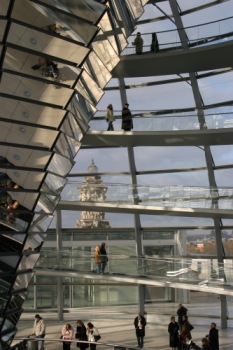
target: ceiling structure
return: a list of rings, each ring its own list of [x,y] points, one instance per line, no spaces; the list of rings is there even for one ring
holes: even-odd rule
[[[187,150],[185,142],[181,140],[182,151],[173,143],[171,148],[166,145],[160,156],[160,170],[169,173],[169,169],[180,168],[187,174],[186,169],[196,166],[205,168],[201,176],[197,176],[195,171],[186,178],[173,175],[172,179],[177,185],[202,183],[216,189],[223,184],[228,187],[232,186],[228,168],[216,171],[216,165],[233,165],[229,130],[223,129],[232,125],[232,69],[228,58],[218,53],[222,49],[231,54],[233,3],[229,1],[198,0],[195,4],[190,0],[149,1],[137,0],[115,0],[105,1],[83,0],[1,0],[1,35],[0,136],[1,207],[0,222],[1,226],[0,321],[1,349],[7,349],[16,332],[16,326],[22,312],[23,303],[27,295],[27,287],[33,275],[33,268],[38,258],[56,207],[59,202],[69,174],[77,172],[77,168],[84,157],[90,159],[90,153],[103,158],[106,173],[117,170],[120,176],[126,170],[129,175],[120,179],[133,185],[133,195],[139,182],[148,183],[153,178],[137,177],[138,171],[150,167],[150,176],[154,171],[154,154],[159,160],[160,147],[165,146],[161,136],[160,146],[151,141],[146,144],[141,141],[137,151],[137,141],[144,138],[146,134],[130,135],[126,143],[126,136],[122,135],[123,144],[119,144],[119,137],[113,143],[119,152],[113,155],[111,150],[98,149],[97,141],[92,139],[92,148],[85,147],[85,140],[89,144],[87,129],[98,130],[104,118],[103,111],[109,103],[113,103],[119,117],[122,104],[128,101],[135,117],[143,121],[135,124],[136,131],[142,131],[145,114],[150,113],[150,119],[146,119],[148,130],[155,120],[173,120],[172,132],[179,123],[193,119],[199,130],[191,132],[194,142],[190,142]],[[129,37],[134,30],[136,24],[144,39],[145,53],[150,45],[151,33],[156,32],[159,40],[160,52],[154,62],[158,67],[150,74],[152,54],[122,58],[122,63],[114,70],[115,78],[111,80],[111,72],[119,62],[119,55],[124,50],[123,54],[133,53],[131,45],[134,37]],[[224,224],[221,214],[208,217],[215,231],[217,260],[222,264],[224,256],[221,234]],[[143,254],[140,238],[140,230],[144,223],[142,214],[132,208],[138,255]],[[169,62],[172,56],[177,61],[177,66],[186,68],[172,70],[172,64],[167,72],[158,68],[159,62]],[[208,66],[212,44],[217,53],[212,65]],[[223,127],[217,130],[207,130],[209,115],[214,122],[210,128],[215,129],[222,123]],[[111,136],[103,135],[102,142],[109,146]],[[189,70],[185,61],[191,59],[195,62]],[[166,181],[164,176],[152,180],[160,183]],[[206,57],[204,66],[194,61]],[[222,306],[226,306],[225,296],[221,295]],[[86,169],[85,164],[78,169],[83,174]],[[128,68],[135,71],[123,77]],[[145,65],[147,73],[140,69],[141,65]],[[135,195],[134,206],[140,203]],[[217,212],[216,201],[212,201]],[[207,57],[202,54],[208,51]]]

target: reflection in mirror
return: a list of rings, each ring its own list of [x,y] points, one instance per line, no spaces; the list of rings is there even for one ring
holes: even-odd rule
[[[83,71],[75,87],[75,88],[88,102],[94,106],[96,105],[103,95],[104,93],[103,91],[91,77],[84,69]]]
[[[55,146],[54,149],[57,153],[61,154],[68,158],[73,159],[74,155],[76,155],[76,154],[81,146],[81,143],[69,137],[69,136],[62,133],[59,136],[59,137]]]
[[[55,152],[48,167],[48,172],[54,173],[62,176],[66,176],[69,172],[73,166],[73,161],[66,157],[56,153]]]
[[[84,129],[80,128],[80,123],[82,126],[82,121],[77,118],[70,112],[67,117],[64,121],[62,125],[61,129],[64,133],[77,140],[79,142],[82,137],[83,133],[82,130]],[[84,130],[88,128],[87,124],[86,127]]]
[[[92,51],[90,55],[88,57],[85,64],[84,63],[84,68],[93,79],[97,82],[99,86],[103,89],[107,83],[108,83],[111,78],[111,74],[105,65],[103,65],[103,63],[98,57],[94,51]]]
[[[37,203],[40,208],[45,212],[49,214],[53,212],[56,206],[60,199],[60,197],[59,196],[55,196],[43,194],[41,194],[39,198],[38,203]]]

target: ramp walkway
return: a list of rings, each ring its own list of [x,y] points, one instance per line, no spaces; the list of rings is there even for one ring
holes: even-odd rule
[[[120,61],[112,72],[112,76],[115,78],[151,77],[152,76],[166,75],[187,73],[204,71],[208,71],[216,69],[232,67],[233,47],[233,40],[194,48],[186,50],[169,51],[156,53],[147,53],[140,55],[135,55],[122,56]]]
[[[78,253],[72,255],[69,251],[51,252],[46,251],[39,266],[34,271],[36,275],[44,276],[81,278],[90,281],[99,280],[111,283],[123,282],[131,284],[140,284],[144,285],[175,288],[206,292],[225,295],[233,295],[233,277],[231,265],[231,259],[223,261],[225,263],[219,263],[215,257],[211,260],[204,257],[196,258],[186,257],[180,258],[142,257],[130,256],[108,255],[109,260],[106,270],[104,274],[95,273],[94,257],[90,254],[86,254],[82,255]],[[43,258],[46,262],[43,268]]]

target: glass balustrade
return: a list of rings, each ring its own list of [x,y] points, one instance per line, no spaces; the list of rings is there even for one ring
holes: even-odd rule
[[[105,272],[109,277],[114,276],[134,277],[139,279],[142,278],[142,284],[145,279],[167,282],[172,283],[206,286],[216,288],[226,288],[233,292],[233,261],[227,258],[223,263],[219,263],[216,258],[207,257],[208,259],[204,257],[196,258],[188,257],[182,258],[138,257],[134,256],[114,255],[108,255],[109,260]],[[73,272],[82,273],[85,279],[92,279],[90,275],[97,276],[98,274],[93,271],[96,265],[94,255],[89,253],[84,254],[76,253],[71,253],[68,251],[42,251],[41,257],[37,265],[38,271],[51,269],[51,275],[55,276],[55,271],[64,272],[64,277],[71,277],[66,273]],[[100,278],[103,275],[99,274]],[[77,277],[81,277],[79,274]]]
[[[233,188],[221,188],[177,186],[155,186],[157,187],[139,185],[135,186],[129,185],[106,183],[107,189],[105,196],[102,200],[103,203],[126,204],[132,205],[136,203],[137,204],[147,206],[166,207],[189,208],[211,209],[232,210],[233,206]],[[73,201],[79,201],[79,194],[83,184],[80,182],[73,182],[69,181],[64,189],[62,193],[62,200]],[[101,202],[100,198],[95,198],[87,193],[87,197],[83,200],[86,202]],[[95,190],[98,190],[98,185],[94,184]]]
[[[135,111],[131,110],[133,117],[134,128],[133,131],[168,131],[191,130],[200,130],[200,123],[196,114],[186,114],[188,113],[169,115],[165,115],[159,116],[152,112],[146,111]],[[214,114],[205,114],[205,120],[204,129],[212,129],[233,128],[233,113],[216,113]],[[104,115],[106,111],[100,111],[95,115],[97,116],[90,121],[90,130],[102,131],[106,131],[107,127],[107,124],[104,117],[100,118],[99,116]],[[114,112],[116,119],[114,123],[114,131],[122,131],[121,126],[121,111],[119,110]]]
[[[221,43],[233,40],[233,24],[232,17],[230,17],[219,21],[215,21],[203,24],[196,26],[192,26],[184,28],[186,32],[187,36],[187,42],[184,43],[190,48],[194,48],[208,45],[213,44]],[[179,33],[177,29],[173,30],[165,31],[158,31],[156,34],[158,39],[159,45],[159,51],[178,50],[184,49],[183,48],[179,37]],[[152,33],[140,33],[143,40],[143,53],[147,53],[151,52]],[[136,35],[131,35],[128,39],[129,44],[125,50],[123,51],[122,55],[130,55],[135,54],[135,46],[131,43],[133,43]]]

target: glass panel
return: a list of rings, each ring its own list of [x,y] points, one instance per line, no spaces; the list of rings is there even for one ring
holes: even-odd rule
[[[34,168],[38,169],[46,167],[46,165],[51,157],[51,153],[47,151],[41,151],[22,148],[3,146],[2,144],[1,149],[1,156],[5,156],[10,163],[16,166],[22,166]]]
[[[85,21],[87,20],[82,20],[82,11],[79,11],[79,12],[78,16],[75,15],[73,11],[73,7],[71,13],[69,13],[70,11],[64,6],[62,6],[63,13],[59,11],[58,12],[53,6],[52,12],[53,17],[55,17],[57,22],[61,23],[62,25],[64,22],[64,27],[68,28],[70,36],[75,39],[83,43],[88,44],[89,44],[92,38],[94,37],[98,30],[97,26],[94,25],[95,22]],[[50,4],[50,2],[52,7],[53,5],[54,7],[54,2],[49,0],[45,0],[44,3]],[[44,10],[46,13],[47,11],[46,7],[40,5]],[[91,14],[91,9],[89,9],[89,10]]]
[[[73,165],[73,162],[68,158],[66,158],[60,155],[55,153],[52,158],[50,163],[48,167],[48,171],[49,171],[52,173],[58,174],[62,176],[66,176],[69,172],[71,169]]]
[[[133,18],[135,18],[135,19],[141,16],[143,12],[143,7],[141,1],[142,0],[126,0],[127,5],[130,12]]]
[[[66,88],[62,87],[59,89],[54,89],[53,84],[45,84],[42,82],[6,73],[4,73],[2,78],[2,82],[0,92],[3,92],[7,94],[14,95],[19,97],[31,99],[31,100],[54,104],[55,105],[56,103],[62,106],[66,104],[70,98],[73,92],[71,89]]]
[[[47,174],[42,187],[42,192],[48,192],[48,194],[51,190],[54,194],[60,194],[67,181],[65,178],[57,176],[51,174]]]
[[[8,36],[8,41],[13,44],[17,44],[18,45],[32,50],[37,52],[56,57],[59,62],[59,59],[63,59],[68,61],[77,63],[77,65],[80,65],[88,54],[89,53],[89,49],[83,46],[77,44],[79,43],[73,43],[69,41],[66,41],[64,37],[56,37],[34,30],[30,28],[25,28],[24,26],[13,23],[11,26],[10,32]]]
[[[80,1],[74,6],[72,2],[64,0],[60,0],[60,3],[56,3],[56,7],[60,9],[69,13],[69,12],[75,15],[81,19],[82,18],[87,20],[91,22],[96,22],[98,19],[102,14],[105,9],[105,6],[95,1],[91,0],[86,1],[82,0],[78,0]],[[54,6],[54,1],[52,0],[42,0],[41,2],[45,4],[47,4],[51,6]],[[37,2],[37,0],[33,1]]]
[[[76,90],[90,103],[95,106],[101,98],[102,97],[104,92],[103,91],[85,70],[82,73],[81,77],[80,77],[76,86],[75,87]]]
[[[88,127],[87,125],[83,123],[83,121],[79,119],[78,115],[76,116],[75,114],[69,113],[62,125],[61,130],[66,134],[78,141],[80,141],[81,140],[83,135],[83,131],[87,129]]]
[[[3,65],[5,69],[9,69],[14,72],[19,73],[26,74],[38,78],[42,78],[57,83],[61,83],[66,84],[69,86],[73,85],[77,78],[80,73],[80,69],[75,67],[69,66],[61,62],[57,63],[51,60],[31,54],[20,51],[14,49],[8,48],[6,54],[6,58]],[[21,102],[25,110],[25,105],[30,111],[24,110],[20,113],[24,112],[23,116],[23,120],[28,120],[31,115],[32,108],[29,103]],[[64,114],[64,111],[54,109],[53,112],[57,111],[58,120],[55,122],[58,123],[62,114]],[[44,113],[49,114],[49,109],[52,110],[52,108],[47,107]],[[40,106],[34,106],[36,110],[40,110],[43,108]],[[45,123],[44,119],[41,120]],[[51,119],[51,115],[47,115],[50,117]],[[48,119],[49,124],[50,119]]]
[[[44,176],[44,173],[24,171],[23,170],[19,170],[7,169],[1,168],[1,171],[5,172],[11,180],[15,185],[14,186],[22,188],[33,189],[37,190]],[[9,185],[6,189],[11,190],[15,188],[13,187],[9,188]]]
[[[53,212],[60,198],[57,195],[57,197],[50,195],[41,194],[39,199],[37,203],[40,208],[44,211],[49,214]]]
[[[81,146],[81,143],[69,137],[69,136],[62,133],[61,133],[58,140],[57,141],[53,151],[55,151],[68,158],[73,159],[76,154]]]
[[[0,42],[3,42],[3,37],[5,32],[7,21],[5,20],[0,19]],[[4,4],[1,4],[1,14],[2,16],[3,14],[4,8],[3,10],[2,6],[4,6]]]
[[[92,77],[101,88],[104,88],[105,86],[111,78],[111,74],[110,73],[103,63],[95,53],[96,52],[92,52],[88,57],[87,61],[84,66],[85,69]]]

